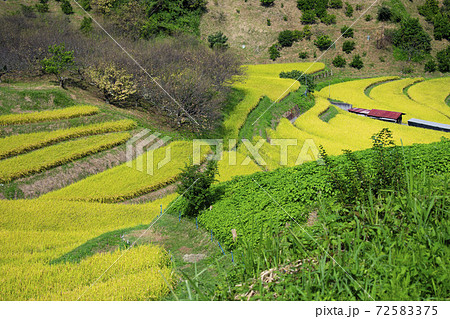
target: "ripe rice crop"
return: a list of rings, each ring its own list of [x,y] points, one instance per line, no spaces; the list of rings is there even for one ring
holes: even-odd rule
[[[136,123],[131,120],[120,120],[122,121],[107,122],[82,126],[61,130],[40,132],[10,136],[0,139],[0,159],[23,153],[65,140],[91,135],[130,130],[136,127]]]
[[[408,96],[403,93],[403,89],[411,85],[413,86],[418,85],[414,83],[422,82],[424,78],[407,78],[382,84],[372,89],[370,93],[370,97],[379,102],[382,103],[384,111],[385,110],[401,112],[406,113],[403,116],[403,121],[405,122],[411,118],[416,118],[443,123],[450,123],[450,119],[444,114],[426,105],[422,104],[410,99]]]
[[[133,247],[115,264],[105,274],[90,290],[86,291],[95,280],[122,255],[123,251],[98,254],[83,259],[79,262],[69,262],[50,265],[50,261],[63,255],[93,238],[114,230],[149,224],[160,213],[160,205],[166,206],[178,196],[174,194],[150,203],[137,205],[127,205],[37,200],[20,200],[12,201],[0,200],[0,244],[2,248],[0,255],[2,262],[0,268],[1,283],[0,300],[76,300],[85,292],[80,300],[157,300],[169,292],[165,279],[170,283],[174,282],[169,258],[162,248],[150,245]]]
[[[218,167],[219,173],[217,177],[218,181],[221,182],[231,180],[234,176],[249,175],[253,173],[261,171],[261,168],[251,160],[247,163],[243,162],[246,160],[247,156],[243,154],[239,151],[232,151],[228,152],[223,152],[223,157],[218,163]]]
[[[114,202],[118,202],[143,195],[158,189],[175,181],[177,176],[186,163],[192,162],[192,153],[193,147],[191,142],[181,141],[176,141],[165,147],[159,148],[153,151],[153,156],[154,170],[152,175],[147,172],[147,161],[150,160],[149,153],[145,153],[129,163],[126,163],[92,176],[59,190],[46,194],[41,198],[83,201]],[[165,165],[159,168],[157,166],[165,157],[170,148],[171,160]],[[203,160],[210,149],[210,147],[203,147],[200,156]],[[137,163],[143,163],[142,169],[137,170]]]
[[[440,78],[428,80],[414,85],[408,89],[407,93],[411,99],[426,106],[435,110],[441,113],[450,118],[450,109],[445,100],[450,94],[450,77],[446,77],[444,78]]]
[[[342,101],[353,105],[353,107],[371,109],[378,109],[382,108],[379,102],[375,101],[367,96],[364,92],[366,88],[367,88],[378,83],[385,82],[392,80],[400,78],[396,76],[387,76],[385,77],[371,78],[340,83],[329,86],[331,87],[326,87],[319,91],[314,94],[324,98],[330,98],[336,100]]]
[[[49,169],[103,150],[108,149],[125,142],[130,138],[130,133],[114,133],[110,134],[90,137],[72,141],[64,142],[59,144],[46,147],[29,153],[10,158],[0,161],[0,182],[8,182],[14,179],[23,177]]]
[[[306,71],[308,74],[323,70],[325,66],[323,63],[288,63],[284,64],[247,65],[247,78],[234,84],[232,86],[245,91],[245,98],[237,105],[229,117],[223,122],[229,138],[237,138],[240,129],[245,122],[248,115],[257,105],[259,100],[264,96],[268,96],[271,100],[275,101],[284,97],[291,92],[297,90],[300,85],[298,81],[291,79],[283,79],[279,77],[280,72],[293,70]]]
[[[96,114],[100,111],[97,107],[93,106],[84,105],[82,106],[77,106],[60,109],[37,112],[29,113],[12,114],[4,115],[0,116],[0,126],[4,125],[21,124],[58,120],[91,115]]]

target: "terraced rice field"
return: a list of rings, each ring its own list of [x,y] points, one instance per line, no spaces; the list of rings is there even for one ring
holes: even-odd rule
[[[258,102],[263,96],[267,96],[274,101],[281,99],[291,92],[299,89],[299,82],[292,79],[283,79],[279,77],[280,72],[296,70],[310,74],[324,69],[325,65],[322,63],[288,63],[284,64],[250,65],[245,66],[247,70],[245,79],[234,84],[233,87],[244,90],[245,94],[245,98],[238,104],[232,114],[223,122],[227,133],[227,138],[238,138],[239,131],[252,109],[256,107]]]

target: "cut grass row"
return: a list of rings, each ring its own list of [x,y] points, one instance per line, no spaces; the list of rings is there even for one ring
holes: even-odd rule
[[[96,106],[82,105],[84,106],[77,106],[69,107],[62,109],[51,110],[31,113],[9,114],[0,116],[0,126],[6,125],[21,124],[50,121],[65,119],[96,114],[100,111]]]
[[[92,154],[108,149],[125,142],[132,136],[128,133],[110,133],[112,134],[94,136],[72,141],[65,142],[47,147],[25,154],[10,158],[0,161],[0,182],[8,182],[15,179],[23,177],[49,169],[86,156]]]
[[[39,132],[27,134],[14,135],[0,139],[0,159],[17,155],[55,143],[71,139],[97,134],[125,131],[130,130],[136,127],[135,121],[130,120],[123,120],[119,121],[107,122],[76,127],[62,130]]]

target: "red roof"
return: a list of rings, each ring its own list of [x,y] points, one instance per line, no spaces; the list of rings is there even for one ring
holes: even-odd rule
[[[389,111],[373,109],[366,115],[370,116],[382,118],[387,118],[396,120],[404,114],[406,114],[405,113]]]
[[[349,111],[349,112],[361,114],[365,114],[365,115],[369,114],[370,110],[361,108],[351,108],[347,110]]]

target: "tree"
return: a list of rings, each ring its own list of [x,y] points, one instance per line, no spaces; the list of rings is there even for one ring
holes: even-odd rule
[[[69,15],[74,13],[73,8],[69,1],[67,0],[63,0],[61,3],[61,8],[64,14]]]
[[[49,58],[45,58],[41,60],[41,64],[45,73],[54,74],[59,82],[60,86],[64,88],[65,79],[62,74],[67,70],[68,70],[74,67],[74,56],[73,51],[66,51],[64,43],[59,45],[53,45],[48,48]]]
[[[268,51],[269,51],[270,59],[274,61],[281,56],[280,50],[280,46],[279,44],[275,44],[271,46]]]
[[[342,48],[343,52],[347,53],[348,54],[352,52],[355,48],[355,43],[354,41],[350,41],[348,40],[344,42]]]
[[[377,15],[377,19],[378,21],[382,21],[387,22],[385,21],[390,21],[392,16],[392,12],[390,8],[386,6],[381,6],[378,10]]]
[[[208,36],[208,40],[210,48],[221,48],[225,49],[228,48],[228,44],[226,43],[228,40],[228,38],[220,31],[218,32],[217,32]]]
[[[334,60],[333,59],[332,64],[336,67],[342,68],[343,67],[346,65],[346,61],[345,58],[339,55],[337,56],[336,56]]]
[[[261,5],[266,6],[266,7],[273,6],[275,1],[276,0],[260,0]]]
[[[211,186],[216,180],[215,176],[218,172],[217,163],[216,161],[209,161],[203,171],[201,165],[186,165],[178,177],[179,183],[177,186],[177,192],[185,198],[185,204],[183,208],[183,215],[190,217],[195,217],[203,210],[210,206],[213,202],[213,198],[211,190]]]
[[[109,64],[88,68],[86,72],[91,82],[93,83],[102,91],[105,98],[108,102],[116,103],[124,101],[136,92],[136,86],[133,80],[133,75],[127,74],[125,69],[120,69],[110,62]]]
[[[406,53],[410,61],[413,58],[417,58],[419,59],[431,51],[431,39],[429,35],[424,31],[418,19],[410,18],[406,18],[401,21],[400,27],[395,31],[394,35],[393,44],[402,51]]]
[[[295,40],[293,32],[290,30],[283,30],[285,31],[281,31],[278,36],[278,41],[282,47],[291,47]]]
[[[426,62],[424,66],[424,70],[425,72],[429,72],[431,73],[436,71],[437,70],[437,66],[434,60],[432,59],[430,59],[430,60]]]
[[[359,55],[355,55],[353,58],[353,59],[349,65],[354,68],[358,69],[358,70],[362,69],[364,65],[362,60],[360,56]]]
[[[320,21],[326,25],[336,24],[336,16],[333,14],[326,14],[319,20],[322,20]]]
[[[308,25],[307,25],[303,27],[303,33],[304,37],[306,40],[310,40],[312,35],[311,27]]]
[[[343,26],[341,29],[341,33],[344,38],[351,38],[349,37],[353,38],[354,36],[354,32],[353,28],[347,27],[348,26]]]
[[[450,14],[445,12],[443,13],[439,13],[435,16],[433,21],[434,29],[434,37],[436,40],[440,40],[445,39],[450,40]]]
[[[438,63],[438,67],[439,71],[443,73],[450,72],[450,45],[448,45],[447,48],[440,51],[436,54],[436,58]]]
[[[323,36],[319,36],[314,42],[315,45],[322,51],[326,50],[331,46],[333,42],[332,41],[328,35],[321,35]]]

